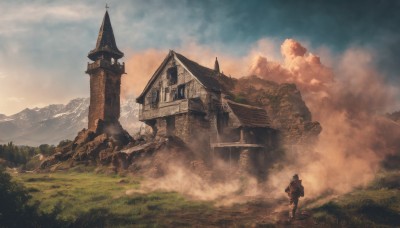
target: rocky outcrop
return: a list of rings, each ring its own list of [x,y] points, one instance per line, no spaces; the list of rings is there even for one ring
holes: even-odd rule
[[[309,143],[315,141],[322,129],[319,123],[312,120],[312,115],[302,98],[300,93],[295,84],[287,84],[289,83],[280,84],[270,81],[262,79],[256,76],[242,77],[237,82],[234,91],[236,101],[253,105],[265,108],[271,121],[272,127],[279,130],[280,136],[283,143],[290,144],[296,144]]]
[[[75,139],[71,142],[57,147],[54,155],[44,160],[40,165],[40,169],[46,169],[60,162],[69,160],[78,162],[83,161],[90,161],[99,164],[106,164],[109,157],[117,156],[117,153],[124,148],[134,145],[134,140],[122,127],[119,122],[107,123],[99,119],[96,123],[96,127],[94,131],[85,129],[79,132]],[[110,162],[114,160],[111,159]]]

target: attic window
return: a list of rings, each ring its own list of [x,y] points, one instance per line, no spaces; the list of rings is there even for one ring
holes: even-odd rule
[[[176,66],[168,68],[167,73],[168,84],[171,85],[173,85],[177,83],[177,67]]]

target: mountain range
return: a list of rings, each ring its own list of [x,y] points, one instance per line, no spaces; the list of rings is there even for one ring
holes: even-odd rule
[[[41,144],[51,144],[56,145],[62,140],[68,139],[73,140],[79,131],[87,127],[88,121],[89,98],[76,98],[65,104],[52,104],[42,108],[35,108],[31,109],[27,108],[18,113],[8,116],[0,113],[0,143],[6,143],[12,141],[16,144],[23,145],[37,146]],[[139,107],[134,98],[131,97],[121,101],[121,110],[120,121],[122,125],[129,133],[133,135],[139,130],[142,123],[138,121],[138,117]]]

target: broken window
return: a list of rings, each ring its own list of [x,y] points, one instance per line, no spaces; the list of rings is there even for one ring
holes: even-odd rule
[[[184,99],[185,97],[185,84],[181,84],[183,85],[179,85],[177,89],[177,99]]]
[[[178,82],[177,78],[178,80],[177,67],[175,66],[173,67],[168,68],[167,73],[168,85],[174,85]]]

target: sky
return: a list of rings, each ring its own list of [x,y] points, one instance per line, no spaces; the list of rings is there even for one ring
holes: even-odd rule
[[[213,53],[238,59],[248,56],[250,51],[265,44],[266,48],[261,48],[264,55],[281,62],[280,46],[285,39],[294,39],[300,42],[311,52],[320,56],[325,65],[334,67],[335,58],[350,48],[361,48],[371,55],[371,63],[381,74],[384,81],[396,87],[400,86],[400,33],[398,28],[400,24],[400,1],[381,0],[367,1],[330,1],[272,0],[266,1],[246,0],[205,0],[201,1],[177,0],[108,0],[109,12],[118,48],[126,54],[122,61],[129,62],[135,56],[153,51],[167,54],[170,48],[190,57],[191,51],[208,50]],[[12,115],[26,108],[42,107],[49,104],[66,103],[75,97],[89,97],[89,76],[84,73],[88,62],[87,53],[94,48],[99,28],[105,12],[106,1],[84,0],[59,1],[37,0],[0,0],[0,114]],[[146,79],[151,76],[130,71],[125,77],[130,77],[129,83]],[[219,58],[222,70],[224,70],[224,59]],[[141,92],[136,89],[130,92],[136,96]],[[210,58],[210,67],[214,60]],[[233,74],[237,72],[226,72]]]

